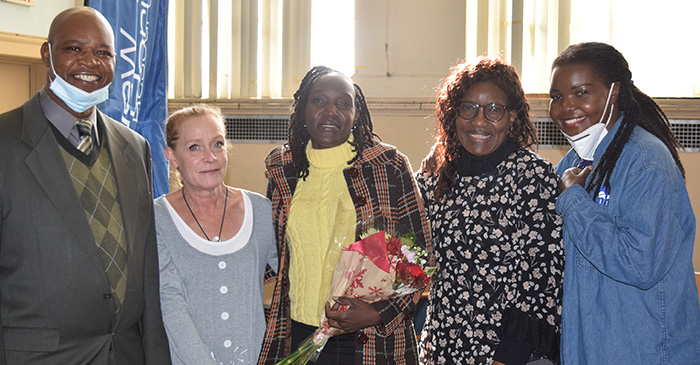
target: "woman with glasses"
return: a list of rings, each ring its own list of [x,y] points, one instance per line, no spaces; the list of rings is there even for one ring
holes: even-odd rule
[[[426,322],[420,340],[421,364],[521,364],[543,358],[555,363],[559,362],[559,333],[561,290],[564,254],[561,238],[561,217],[555,212],[558,178],[552,165],[529,148],[537,142],[535,128],[529,116],[529,106],[514,68],[497,59],[484,58],[473,64],[463,63],[453,68],[441,87],[436,105],[437,125],[436,143],[416,178],[432,225],[433,246],[438,267],[431,284]]]

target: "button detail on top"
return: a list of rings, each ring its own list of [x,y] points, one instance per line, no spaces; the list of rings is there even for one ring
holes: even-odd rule
[[[222,320],[227,320],[229,317],[229,313],[227,312],[223,312],[221,315]]]
[[[354,178],[358,176],[359,174],[358,168],[352,167],[347,170],[347,171],[350,176]]]
[[[227,265],[225,261],[222,261],[218,263],[218,267],[221,269],[225,269]]]
[[[225,340],[223,344],[225,346],[223,347],[229,348],[232,344],[233,343],[229,340]]]
[[[106,292],[103,294],[103,298],[106,300],[110,300],[112,297],[112,293],[108,292]]]
[[[368,336],[366,334],[362,333],[357,337],[357,342],[362,345],[364,345],[368,340]]]
[[[361,206],[364,206],[367,202],[365,198],[361,196],[360,196],[356,198],[356,203]]]
[[[226,286],[222,286],[220,287],[220,291],[222,294],[226,294],[228,292],[228,288]]]

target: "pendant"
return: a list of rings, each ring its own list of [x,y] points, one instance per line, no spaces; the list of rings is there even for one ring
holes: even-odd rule
[[[215,236],[214,238],[213,236],[212,242],[220,242],[220,240],[219,236]]]

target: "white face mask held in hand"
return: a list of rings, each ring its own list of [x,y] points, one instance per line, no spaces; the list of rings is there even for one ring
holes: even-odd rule
[[[562,133],[566,138],[582,160],[592,161],[594,153],[598,145],[607,134],[607,127],[612,117],[614,104],[610,104],[610,101],[614,84],[612,82],[607,98],[603,114],[600,121],[574,136],[570,136],[562,131]],[[609,113],[605,123],[603,123],[606,111]],[[610,110],[608,111],[608,106],[610,105]]]
[[[70,84],[56,73],[53,65],[51,43],[48,44],[49,50],[51,70],[55,77],[51,82],[50,86],[50,90],[64,102],[69,108],[78,113],[82,113],[90,108],[107,100],[109,96],[109,87],[111,83],[98,90],[91,92],[87,92]]]

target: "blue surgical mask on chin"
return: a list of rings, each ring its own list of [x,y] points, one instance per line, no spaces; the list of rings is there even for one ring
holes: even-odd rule
[[[51,44],[48,44],[49,51],[51,70],[55,77],[50,84],[50,90],[57,96],[70,108],[77,113],[81,113],[107,100],[109,96],[109,87],[111,83],[99,89],[92,92],[87,92],[76,87],[70,84],[56,73],[53,65],[52,56]]]
[[[581,159],[589,161],[593,160],[595,150],[600,143],[607,134],[607,127],[612,117],[614,104],[610,104],[610,101],[614,84],[613,82],[610,87],[610,88],[603,114],[600,121],[574,136],[570,136],[566,133],[562,133],[572,146]],[[605,123],[603,121],[604,117],[609,105],[610,105],[609,114]]]

